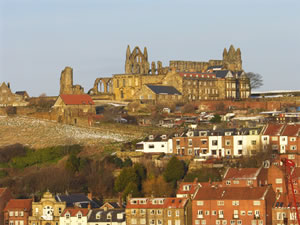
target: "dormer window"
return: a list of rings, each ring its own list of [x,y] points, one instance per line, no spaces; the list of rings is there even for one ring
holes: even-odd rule
[[[137,204],[137,200],[131,200],[131,204]]]
[[[81,219],[82,218],[82,214],[80,213],[78,213],[77,216],[78,219]]]
[[[96,219],[100,219],[100,213],[99,211],[96,215]]]
[[[160,136],[163,138],[161,139],[166,139],[168,137],[165,135]]]
[[[110,213],[108,214],[107,215],[107,219],[111,219],[112,217]]]
[[[66,219],[69,219],[70,218],[70,214],[68,213],[65,214]]]
[[[149,140],[154,140],[154,136],[153,135],[149,135]]]

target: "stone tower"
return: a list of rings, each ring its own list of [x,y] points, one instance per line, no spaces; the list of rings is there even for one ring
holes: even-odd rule
[[[242,65],[241,52],[239,48],[236,51],[233,45],[231,45],[227,53],[227,49],[225,48],[223,52],[223,64],[224,68],[233,71],[242,71]]]
[[[130,48],[130,46],[128,45],[126,53],[125,69],[125,73],[128,74],[149,74],[150,64],[149,66],[147,49],[145,46],[143,54],[139,47],[135,47],[133,51],[131,53]]]
[[[73,69],[70,67],[65,67],[65,69],[61,72],[60,85],[60,94],[73,94]]]

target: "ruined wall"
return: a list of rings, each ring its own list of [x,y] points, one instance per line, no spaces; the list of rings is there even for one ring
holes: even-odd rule
[[[84,94],[84,89],[79,85],[73,85],[73,69],[70,67],[65,67],[65,69],[61,72],[60,85],[60,94]]]
[[[229,106],[233,107],[237,109],[259,109],[268,111],[279,110],[287,105],[300,105],[300,97],[288,97],[286,98],[275,98],[269,99],[271,98],[261,99],[249,99],[241,101],[224,100],[210,101],[200,101],[196,102],[196,106],[197,104],[201,110],[206,111],[215,111],[220,103],[223,103],[227,109]]]

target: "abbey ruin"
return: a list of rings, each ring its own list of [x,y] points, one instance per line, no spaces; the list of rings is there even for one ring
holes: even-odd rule
[[[89,95],[103,99],[122,101],[131,101],[138,100],[159,102],[172,100],[176,101],[218,100],[223,99],[244,99],[250,97],[250,82],[242,68],[241,49],[236,49],[231,45],[229,49],[224,48],[222,60],[209,60],[208,62],[182,61],[170,61],[168,66],[163,66],[161,61],[153,62],[149,63],[147,47],[145,47],[143,53],[138,46],[131,51],[129,46],[127,46],[125,64],[125,73],[119,74],[115,74],[111,77],[96,78],[93,88],[88,91]],[[78,94],[83,93],[83,88],[78,85],[73,85],[73,69],[67,66],[63,72],[62,70],[60,85],[60,94]]]

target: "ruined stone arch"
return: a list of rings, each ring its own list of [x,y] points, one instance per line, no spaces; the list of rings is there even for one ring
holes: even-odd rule
[[[112,93],[113,85],[112,78],[97,78],[94,83],[94,87],[93,88],[89,90],[88,94],[95,95],[102,93]]]

